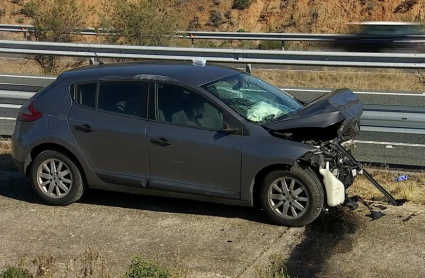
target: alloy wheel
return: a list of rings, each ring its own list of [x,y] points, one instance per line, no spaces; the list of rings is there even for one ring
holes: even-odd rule
[[[293,178],[289,177],[287,178],[280,178],[274,181],[270,186],[268,192],[268,201],[270,206],[273,210],[277,214],[281,217],[287,219],[296,219],[304,215],[308,208],[309,204],[309,198],[306,189],[303,184]]]
[[[40,164],[37,171],[37,184],[43,193],[52,198],[62,198],[68,194],[71,188],[73,183],[73,179],[72,174],[69,168],[65,163],[58,159],[48,159]]]

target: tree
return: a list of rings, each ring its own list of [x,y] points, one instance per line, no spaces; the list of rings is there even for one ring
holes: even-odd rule
[[[85,20],[86,14],[85,8],[78,4],[76,0],[32,0],[27,2],[21,11],[22,14],[32,19],[32,24],[34,27],[34,32],[32,32],[30,37],[37,41],[46,42],[71,42],[75,41],[77,37],[73,32],[77,29],[83,29],[86,24]],[[78,61],[74,63],[61,67],[59,61],[59,57],[51,55],[26,55],[27,59],[35,60],[39,65],[44,73],[48,74],[60,72],[65,67],[76,66],[82,63],[82,61]]]
[[[105,38],[110,43],[137,45],[168,46],[172,42],[172,38],[180,27],[176,11],[171,8],[172,2],[165,0],[161,1],[155,0],[138,0],[134,1],[118,0],[106,0],[104,12],[100,14],[100,27],[109,30],[113,33]]]

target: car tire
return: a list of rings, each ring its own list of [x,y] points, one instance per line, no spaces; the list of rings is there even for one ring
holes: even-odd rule
[[[38,195],[46,204],[58,206],[66,206],[79,200],[82,196],[85,188],[83,178],[81,172],[74,161],[62,153],[52,150],[47,150],[40,153],[33,161],[31,169],[31,178],[33,186]]]
[[[285,226],[301,227],[310,223],[316,219],[320,214],[324,206],[325,198],[325,193],[322,185],[313,171],[296,166],[292,166],[289,170],[281,170],[269,172],[265,177],[262,183],[260,191],[260,199],[262,207],[268,216],[277,224]]]

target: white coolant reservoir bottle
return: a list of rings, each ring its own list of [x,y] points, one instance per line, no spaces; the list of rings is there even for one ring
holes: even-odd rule
[[[327,201],[328,206],[333,207],[339,205],[343,203],[345,198],[345,189],[343,183],[335,177],[329,169],[329,162],[326,162],[326,168],[320,168],[319,171],[321,175],[322,175],[324,179],[325,189],[326,189]]]

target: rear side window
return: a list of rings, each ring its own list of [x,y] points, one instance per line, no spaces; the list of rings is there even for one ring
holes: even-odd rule
[[[99,86],[98,105],[98,109],[127,115],[146,117],[147,107],[148,83],[134,82],[109,82],[105,83],[100,83]]]
[[[147,116],[147,100],[149,85],[148,83],[140,82],[126,82],[123,81],[119,82],[105,82],[85,84],[78,85],[77,90],[76,100],[78,104],[87,107],[104,111],[146,118]]]
[[[94,108],[96,107],[96,99],[97,83],[92,83],[88,84],[84,84],[78,85],[77,90],[77,103],[83,106]]]

